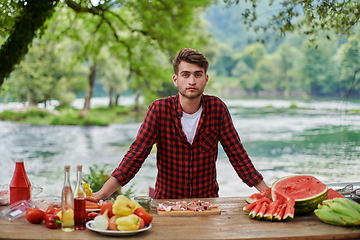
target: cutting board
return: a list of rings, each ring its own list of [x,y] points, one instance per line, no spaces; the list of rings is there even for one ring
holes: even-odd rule
[[[159,210],[157,211],[158,215],[163,216],[193,216],[210,215],[217,215],[221,214],[221,211],[219,207],[218,208],[214,208],[210,210],[198,211],[185,210],[183,211],[159,211]]]

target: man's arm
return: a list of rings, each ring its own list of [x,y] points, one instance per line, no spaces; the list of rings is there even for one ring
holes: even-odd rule
[[[121,185],[117,180],[117,179],[111,176],[105,183],[101,189],[97,192],[93,193],[93,197],[97,199],[101,199],[105,200],[118,189]]]
[[[260,192],[270,187],[266,186],[268,185],[263,181],[265,180],[263,180],[261,181],[255,185],[255,188]]]

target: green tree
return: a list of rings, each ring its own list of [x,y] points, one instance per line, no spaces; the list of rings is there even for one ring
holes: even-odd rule
[[[264,45],[260,43],[256,43],[247,46],[242,54],[235,56],[236,59],[240,60],[245,62],[249,68],[254,69],[255,69],[258,62],[263,59],[267,51]]]
[[[339,50],[339,60],[341,68],[341,71],[339,79],[340,80],[339,85],[339,90],[345,97],[349,97],[352,92],[360,94],[359,81],[360,83],[360,42],[359,38],[351,37],[348,42],[343,44]]]
[[[73,52],[70,46],[75,46],[68,41],[63,41],[58,43],[54,42],[49,42],[48,38],[45,37],[41,39],[36,39],[25,58],[13,73],[10,80],[6,81],[5,85],[9,87],[8,91],[14,92],[19,100],[24,102],[27,101],[30,106],[35,106],[41,102],[45,103],[54,99],[59,100],[61,106],[68,105],[75,100],[77,91],[78,92],[84,89],[84,70],[82,65],[74,63],[71,59]]]
[[[15,67],[23,58],[27,53],[30,45],[35,37],[41,33],[39,30],[44,26],[46,20],[51,17],[58,2],[58,0],[48,0],[40,1],[36,0],[18,1],[2,1],[2,6],[4,6],[0,12],[1,22],[5,24],[2,28],[2,33],[8,37],[2,45],[0,49],[0,87],[3,83],[5,78],[8,77]]]
[[[335,0],[324,0],[320,1],[312,0],[280,0],[276,1],[272,0],[268,0],[268,6],[271,10],[273,16],[265,22],[258,21],[264,11],[259,11],[264,4],[259,4],[260,0],[247,0],[244,2],[248,3],[244,9],[242,14],[246,25],[254,30],[255,32],[260,33],[271,31],[278,31],[280,36],[284,36],[286,33],[295,32],[307,35],[311,40],[315,40],[319,36],[323,34],[329,39],[331,36],[331,32],[335,32],[337,34],[344,34],[349,36],[354,35],[354,27],[358,24],[360,19],[359,8],[359,0],[345,0],[341,1]],[[224,0],[228,5],[239,4],[241,0]]]
[[[326,86],[331,83],[335,76],[333,67],[335,64],[332,58],[331,51],[329,47],[325,43],[321,44],[316,48],[309,48],[305,41],[301,49],[303,56],[299,62],[299,71],[297,75],[297,79],[301,82],[302,88],[307,93],[312,96],[326,96],[329,92]]]
[[[139,45],[150,45],[154,48],[166,54],[168,59],[171,59],[182,46],[190,46],[197,47],[204,43],[209,38],[208,34],[198,36],[197,31],[204,8],[212,4],[212,0],[204,1],[197,0],[195,1],[188,0],[180,1],[164,1],[158,0],[152,1],[108,0],[100,1],[96,3],[88,0],[65,0],[64,2],[50,1],[37,1],[31,0],[25,2],[21,5],[16,5],[14,17],[16,17],[14,26],[10,26],[12,33],[7,42],[3,43],[0,53],[0,62],[5,64],[1,64],[0,72],[1,86],[5,77],[7,77],[16,65],[27,52],[28,48],[35,36],[37,30],[43,26],[46,19],[52,16],[55,6],[58,13],[67,7],[73,10],[76,16],[71,16],[67,19],[66,23],[72,22],[66,26],[70,30],[79,22],[85,23],[82,26],[84,31],[88,31],[87,36],[87,40],[93,42],[101,39],[101,43],[115,42],[122,45],[127,55],[126,60],[129,64],[130,71],[141,75],[138,69],[133,66],[139,66],[133,62],[138,59],[132,59],[133,55],[133,50]],[[14,60],[8,61],[9,53],[13,50],[15,45],[20,46],[19,50]],[[83,49],[87,51],[99,52],[95,45],[88,42],[82,42],[87,46]],[[10,8],[15,1],[5,1],[6,8]],[[10,25],[11,20],[3,20]],[[106,36],[106,39],[98,36]],[[23,39],[21,34],[26,35]],[[62,33],[68,33],[68,30]],[[33,26],[29,27],[28,23]],[[85,15],[89,17],[82,17]]]

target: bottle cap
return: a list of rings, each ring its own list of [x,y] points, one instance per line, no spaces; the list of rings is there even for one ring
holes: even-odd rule
[[[64,167],[65,171],[69,171],[70,170],[70,166],[69,165],[65,165]]]
[[[82,171],[82,165],[77,165],[77,171]]]
[[[23,158],[20,158],[16,159],[16,162],[24,162],[24,159]]]

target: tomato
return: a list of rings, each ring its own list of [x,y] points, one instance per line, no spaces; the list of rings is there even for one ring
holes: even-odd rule
[[[139,228],[137,229],[141,229],[145,227],[145,223],[144,220],[140,217],[138,217],[140,222]]]
[[[31,223],[36,224],[40,224],[42,222],[45,215],[45,212],[42,210],[38,208],[30,208],[26,210],[26,212],[25,216],[27,220]]]
[[[97,212],[88,212],[86,216],[86,222],[91,221],[89,220],[94,220],[95,217],[99,215]]]
[[[152,214],[146,211],[146,209],[142,207],[138,207],[137,209],[136,207],[134,214],[138,216],[144,220],[145,226],[147,226],[152,222],[153,218]]]
[[[110,218],[115,215],[113,214],[112,210],[113,203],[112,202],[108,202],[103,205],[102,206],[100,211],[100,215],[102,215],[105,211],[106,209],[110,210],[108,212],[108,217]]]
[[[56,215],[61,209],[62,208],[49,206],[46,210],[45,213],[48,214],[52,214]]]

